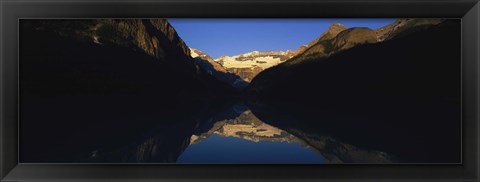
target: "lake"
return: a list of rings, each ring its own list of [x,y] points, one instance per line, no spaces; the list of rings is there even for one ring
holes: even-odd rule
[[[100,148],[91,151],[88,161],[93,162],[107,162],[164,163],[207,164],[215,163],[220,164],[317,164],[350,162],[375,163],[388,163],[392,162],[389,155],[383,152],[372,150],[364,150],[349,144],[343,143],[329,136],[322,135],[322,133],[307,133],[297,130],[293,134],[262,121],[245,104],[237,104],[213,115],[206,119],[195,122],[187,121],[180,121],[170,126],[161,126],[143,134],[145,136],[126,144]],[[283,117],[282,121],[277,121],[280,123],[288,117]]]
[[[326,164],[349,163],[412,163],[428,161],[452,161],[457,159],[450,153],[457,152],[455,148],[443,148],[442,144],[449,135],[426,135],[422,133],[446,133],[446,129],[439,130],[439,124],[447,125],[451,123],[436,123],[437,130],[431,130],[431,122],[425,118],[430,113],[416,114],[417,118],[410,117],[419,112],[418,108],[412,107],[401,110],[385,107],[378,109],[356,107],[352,105],[338,109],[320,104],[311,106],[290,104],[283,105],[260,102],[232,102],[228,104],[205,103],[196,105],[188,102],[172,107],[166,107],[157,104],[162,100],[153,100],[149,97],[144,98],[110,97],[55,97],[57,98],[30,99],[28,103],[23,105],[23,111],[30,113],[22,117],[20,161],[32,163],[149,163],[214,164]],[[398,112],[411,114],[400,117]],[[40,122],[35,118],[50,118]],[[39,149],[49,149],[45,152],[38,152]],[[50,111],[57,111],[53,116]],[[449,138],[454,142],[456,138]]]

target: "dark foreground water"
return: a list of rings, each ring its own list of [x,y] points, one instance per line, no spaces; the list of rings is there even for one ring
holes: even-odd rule
[[[22,110],[30,115],[22,115],[20,138],[20,161],[27,163],[183,163],[275,164],[315,164],[338,163],[432,163],[455,162],[460,148],[452,144],[459,142],[453,134],[439,128],[435,131],[429,132],[430,127],[416,124],[403,126],[386,120],[380,124],[375,119],[367,120],[365,114],[347,114],[332,110],[318,109],[312,111],[303,108],[301,113],[292,108],[275,107],[261,103],[241,103],[216,106],[201,105],[193,107],[187,102],[183,105],[167,108],[153,107],[157,102],[148,103],[143,100],[132,100],[104,97],[90,98],[47,98],[29,102]],[[447,136],[437,135],[440,131]]]
[[[98,148],[92,152],[89,159],[93,162],[101,161],[108,162],[139,162],[144,163],[157,162],[180,163],[197,163],[258,164],[316,164],[350,162],[359,162],[386,163],[391,162],[391,157],[387,154],[379,151],[363,150],[321,134],[310,134],[295,130],[295,135],[286,131],[261,121],[245,104],[237,104],[206,119],[195,122],[180,122],[170,127],[159,127],[160,131],[151,131],[152,137],[141,140],[119,148]]]

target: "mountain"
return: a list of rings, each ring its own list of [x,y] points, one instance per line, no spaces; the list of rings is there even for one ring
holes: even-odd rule
[[[222,66],[222,65],[212,59],[210,56],[203,52],[194,48],[190,48],[191,56],[192,58],[196,58],[207,61],[208,63],[212,65],[212,68],[213,70],[225,73],[229,72]],[[210,69],[209,71],[211,71]]]
[[[460,123],[461,84],[460,43],[461,28],[459,20],[446,20],[441,23],[402,29],[405,31],[395,31],[395,36],[387,38],[380,42],[355,45],[347,42],[355,42],[354,36],[347,39],[346,44],[339,44],[343,38],[348,38],[340,33],[330,41],[339,47],[356,45],[353,47],[339,51],[326,57],[319,56],[289,65],[284,63],[268,69],[259,74],[250,84],[246,91],[253,100],[261,100],[308,121],[298,127],[304,130],[320,128],[330,132],[332,136],[352,145],[391,153],[405,161],[428,162],[458,162],[459,151]],[[358,29],[366,36],[358,40],[369,40],[373,35],[372,30]],[[450,149],[444,149],[444,146],[456,146]]]
[[[222,65],[228,72],[232,73],[241,77],[244,81],[249,82],[259,73],[266,69],[281,63],[292,57],[306,48],[306,46],[300,46],[297,50],[277,51],[273,51],[263,52],[255,51],[243,54],[232,56],[222,56],[214,60]]]
[[[330,25],[328,29],[319,36],[319,37],[308,44],[308,47],[312,47],[313,46],[321,41],[322,41],[334,38],[335,37],[341,32],[349,28],[339,23],[334,23]]]
[[[327,57],[340,51],[348,49],[358,45],[377,42],[376,35],[374,31],[368,28],[348,28],[338,23],[334,23],[318,38],[311,42],[305,51],[299,53],[294,57],[285,62],[285,65],[291,65],[296,64],[300,62],[313,59],[317,59],[323,57]]]
[[[326,31],[321,34],[321,36],[309,43],[305,51],[300,53],[286,62],[287,65],[295,64],[302,61],[313,59],[317,59],[321,57],[327,57],[340,51],[348,49],[358,45],[380,42],[401,36],[403,34],[407,34],[427,28],[431,26],[436,25],[444,21],[444,19],[398,19],[393,23],[377,29],[373,30],[366,28],[358,27],[350,28],[338,23],[333,23]]]
[[[74,39],[77,41],[94,43],[106,46],[118,46],[127,47],[137,51],[141,51],[161,61],[175,61],[187,63],[192,68],[193,64],[187,60],[190,54],[188,47],[184,42],[177,34],[173,27],[164,19],[88,19],[71,21],[73,20],[24,20],[22,23],[25,28],[33,28],[40,31],[47,32],[53,32],[61,37]]]
[[[53,85],[72,92],[94,92],[103,93],[115,90],[117,92],[158,91],[158,95],[169,90],[169,94],[176,95],[198,89],[210,94],[209,90],[215,87],[221,87],[228,90],[228,85],[224,84],[197,67],[191,57],[189,48],[179,36],[166,19],[90,19],[88,20],[22,20],[22,30],[21,41],[28,41],[33,43],[21,47],[23,51],[31,54],[22,55],[23,62],[21,66],[35,76],[27,75],[23,81],[24,85],[28,90],[37,92],[43,89],[50,88],[42,85]],[[60,79],[67,83],[54,83]],[[177,88],[184,91],[180,92],[173,91]],[[45,77],[56,77],[50,79]]]
[[[257,76],[254,80],[255,89],[259,89],[269,84],[268,79],[274,74],[283,74],[280,72],[287,72],[288,67],[295,66],[310,61],[327,59],[331,56],[338,53],[352,48],[358,46],[368,44],[373,44],[404,36],[427,29],[444,21],[444,19],[398,19],[393,23],[374,30],[368,28],[358,27],[350,28],[338,23],[334,23],[316,39],[311,42],[304,50],[299,52],[291,58],[276,66],[266,70]]]
[[[408,32],[408,30],[412,30],[417,31],[423,29],[418,27],[421,27],[426,28],[431,26],[436,25],[444,21],[444,19],[433,19],[421,18],[419,19],[399,19],[397,20],[393,23],[377,29],[375,29],[375,33],[377,34],[378,41],[382,41],[391,39],[397,36],[403,32]]]
[[[231,96],[238,93],[235,89],[199,68],[190,54],[190,50],[166,19],[83,19],[79,20],[63,19],[21,19],[19,23],[19,82],[21,106],[18,108],[29,115],[22,115],[21,133],[29,135],[22,135],[22,156],[20,160],[26,162],[71,161],[73,153],[77,153],[109,143],[113,138],[120,142],[132,136],[136,136],[160,124],[171,125],[194,113],[198,113],[202,108],[213,108],[230,101]],[[49,152],[39,153],[35,151],[40,148],[48,148]]]
[[[260,69],[265,69],[271,67],[280,63],[295,55],[298,50],[288,50],[286,51],[273,51],[263,52],[255,51],[243,54],[232,56],[222,56],[216,59],[214,59],[226,68],[250,68],[256,66],[262,68]]]
[[[190,47],[191,55],[194,59],[195,64],[197,64],[201,69],[205,70],[208,74],[212,75],[216,78],[225,82],[234,87],[238,89],[242,89],[246,87],[248,83],[246,82],[240,77],[236,75],[231,73],[220,64],[212,59],[210,56],[203,52],[199,50]]]

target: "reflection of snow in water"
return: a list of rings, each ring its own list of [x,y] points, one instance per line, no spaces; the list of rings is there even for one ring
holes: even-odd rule
[[[260,121],[257,117],[253,115],[250,110],[244,110],[241,105],[232,108],[234,112],[241,113],[237,118],[217,121],[214,127],[207,131],[202,134],[192,135],[190,140],[190,144],[194,144],[198,143],[207,138],[212,134],[216,134],[221,136],[232,137],[238,138],[255,142],[263,141],[280,142],[300,142],[300,140],[294,136],[289,134],[282,130]]]
[[[100,37],[97,36],[92,37],[94,38],[94,43],[98,44],[102,44],[103,43],[99,42],[98,38]]]
[[[282,134],[282,130],[279,129],[263,123],[257,126],[252,124],[248,125],[249,124],[226,124],[222,127],[222,131],[221,132],[217,131],[215,133],[226,136],[230,136],[247,139],[244,137],[246,136],[269,137],[274,137],[275,135],[279,135],[278,136]]]

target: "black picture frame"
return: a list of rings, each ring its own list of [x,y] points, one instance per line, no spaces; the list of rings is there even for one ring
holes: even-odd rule
[[[142,1],[126,0],[122,1],[68,0],[64,1],[50,0],[31,1],[27,0],[1,0],[0,7],[1,16],[0,43],[0,71],[0,127],[1,131],[0,176],[1,181],[49,181],[58,180],[62,181],[73,180],[79,181],[100,180],[125,181],[209,181],[213,180],[228,181],[380,181],[479,181],[480,171],[479,118],[480,22],[480,4],[478,0],[331,0],[303,0],[299,1],[261,0],[184,0],[176,1],[172,0]],[[154,18],[156,17],[247,18],[310,18],[314,17],[337,18],[462,18],[462,96],[463,142],[462,164],[440,164],[364,165],[360,164],[344,165],[204,165],[136,164],[18,164],[17,122],[18,114],[18,18]]]

